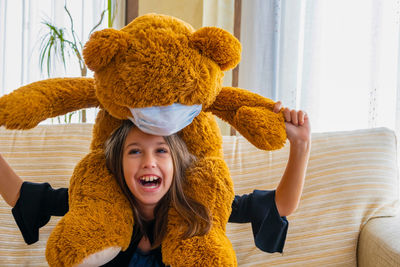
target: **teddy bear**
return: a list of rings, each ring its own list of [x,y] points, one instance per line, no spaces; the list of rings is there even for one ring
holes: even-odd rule
[[[240,61],[241,46],[239,41],[227,31],[214,27],[204,27],[197,30],[181,20],[170,16],[155,14],[147,14],[137,18],[120,30],[106,29],[93,33],[83,49],[84,61],[94,73],[94,78],[58,78],[43,80],[26,85],[0,98],[0,125],[10,129],[29,129],[46,119],[84,108],[100,107],[94,126],[90,151],[77,165],[70,180],[69,195],[69,211],[58,223],[47,241],[46,256],[49,266],[74,266],[94,259],[104,263],[121,250],[127,249],[131,239],[134,220],[130,205],[105,164],[104,145],[110,134],[125,120],[132,117],[131,108],[141,108],[157,106],[167,106],[177,103],[185,105],[201,105],[201,111],[188,126],[178,132],[197,159],[187,173],[188,186],[191,196],[210,210],[213,219],[211,229],[207,234],[186,239],[181,239],[183,220],[173,208],[169,209],[167,233],[162,245],[163,263],[172,266],[237,266],[235,253],[225,232],[234,196],[233,186],[227,166],[223,159],[222,148],[222,138],[214,115],[227,122],[256,147],[265,150],[273,150],[283,147],[286,137],[283,113],[271,112],[275,103],[271,100],[243,89],[222,86],[224,71],[234,68]]]

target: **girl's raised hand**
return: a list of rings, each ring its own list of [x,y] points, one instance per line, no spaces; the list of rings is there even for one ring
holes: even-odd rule
[[[285,171],[279,184],[276,190],[276,194],[275,199],[278,211],[281,216],[288,216],[296,210],[299,204],[304,184],[311,146],[311,132],[309,120],[307,114],[303,111],[298,111],[287,108],[283,108],[280,101],[274,105],[273,111],[277,113],[281,111],[283,112],[285,121],[287,137],[290,143],[290,150],[289,157]]]
[[[301,110],[297,111],[282,107],[282,103],[280,101],[276,102],[273,111],[278,114],[283,108],[283,112],[285,120],[286,129],[287,137],[289,141],[292,145],[301,144],[308,144],[311,139],[311,129],[309,120],[308,116],[305,112]]]

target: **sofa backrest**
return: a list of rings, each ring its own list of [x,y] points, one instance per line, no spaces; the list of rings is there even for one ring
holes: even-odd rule
[[[356,252],[359,232],[370,218],[382,216],[392,216],[396,214],[399,206],[398,174],[396,154],[396,138],[393,132],[385,128],[370,129],[342,132],[316,133],[312,135],[312,148],[303,192],[300,204],[296,212],[289,216],[289,229],[283,255],[276,253],[272,254],[264,253],[254,248],[253,240],[249,239],[251,225],[228,224],[228,233],[235,249],[239,266],[357,266]],[[255,188],[260,189],[276,188],[283,173],[289,153],[289,145],[278,151],[268,152],[257,150],[242,137],[224,137],[225,160],[230,167],[235,186],[235,192],[239,194],[250,192]]]
[[[92,129],[92,124],[71,124],[67,125],[41,125],[33,129],[25,131],[20,130],[12,131],[0,128],[0,152],[15,171],[23,180],[35,182],[49,182],[55,188],[64,187],[68,187],[70,178],[73,170],[78,161],[88,153],[91,139]],[[48,237],[60,218],[56,217],[52,217],[49,223],[44,227],[40,229],[40,234],[39,241],[32,245],[26,245],[12,216],[10,208],[0,196],[0,266],[48,266],[45,257],[45,250]]]
[[[236,252],[239,266],[303,265],[308,266],[324,266],[328,265],[349,266],[356,266],[356,250],[359,231],[370,218],[381,216],[393,216],[398,210],[398,176],[396,157],[396,139],[392,131],[383,128],[357,131],[313,134],[313,141],[309,167],[301,202],[297,211],[289,217],[289,230],[283,255],[264,253],[255,248],[249,224],[228,224],[227,230]],[[0,151],[15,170],[25,180],[36,182],[48,182],[55,188],[67,186],[75,164],[88,152],[91,138],[92,124],[71,124],[69,125],[42,125],[28,131],[11,131],[0,128]],[[225,136],[224,141],[224,157],[230,168],[237,194],[248,193],[255,189],[275,189],[283,172],[288,156],[288,145],[281,150],[270,152],[260,151],[252,146],[242,137],[233,137]],[[40,241],[30,246],[26,245],[12,217],[10,209],[1,198],[0,203],[0,266],[46,266],[45,253],[46,240],[59,218],[53,217],[48,225],[40,229]]]

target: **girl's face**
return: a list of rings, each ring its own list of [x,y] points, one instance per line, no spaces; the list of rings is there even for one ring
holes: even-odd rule
[[[125,141],[123,149],[123,170],[126,183],[131,192],[142,208],[154,208],[159,201],[168,191],[171,185],[173,177],[173,163],[169,147],[162,136],[151,135],[143,132],[135,127],[129,133]]]

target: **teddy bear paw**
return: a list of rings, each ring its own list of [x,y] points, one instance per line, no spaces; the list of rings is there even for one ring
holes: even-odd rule
[[[284,116],[280,113],[276,113],[264,107],[249,107],[245,106],[238,109],[235,118],[235,128],[250,142],[259,149],[268,150],[274,150],[283,147],[286,141],[286,134],[284,124]]]
[[[117,256],[120,251],[121,251],[121,247],[111,247],[90,255],[83,260],[80,264],[76,265],[76,267],[94,267],[103,265],[107,263]]]

